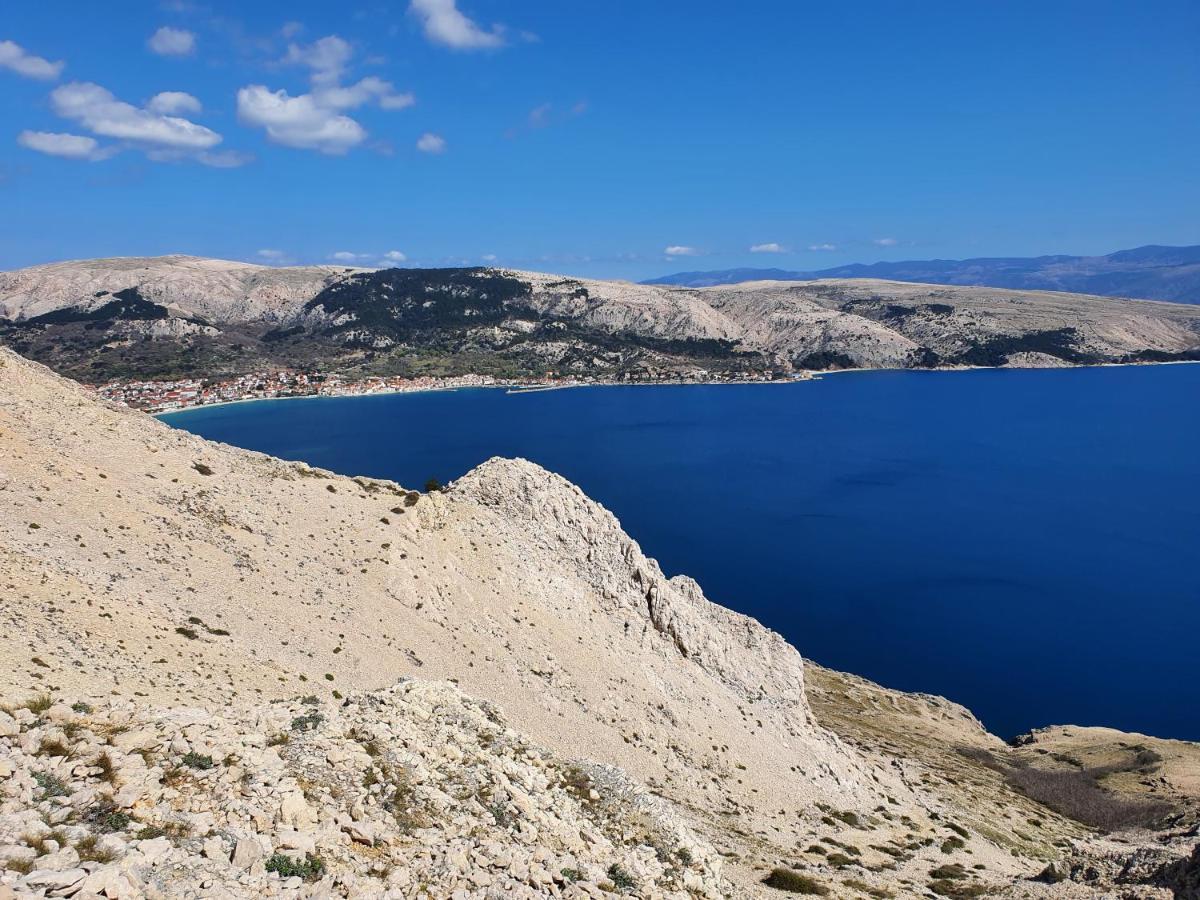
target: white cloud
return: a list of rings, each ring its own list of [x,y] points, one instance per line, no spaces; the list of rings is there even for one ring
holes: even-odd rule
[[[489,263],[494,263],[498,261],[498,255],[489,253],[482,256],[482,261]]]
[[[354,262],[371,258],[371,254],[350,252],[351,251],[340,251],[330,254],[330,259],[340,262]]]
[[[304,29],[303,23],[296,21],[288,21],[281,27],[280,32],[285,39],[290,39],[301,33]]]
[[[0,68],[6,68],[22,76],[42,80],[53,80],[58,78],[65,65],[63,61],[51,62],[41,57],[29,53],[19,45],[11,41],[0,41]]]
[[[232,150],[225,150],[216,152],[203,152],[197,155],[196,159],[203,164],[215,168],[238,168],[255,160],[253,154]]]
[[[445,151],[447,144],[444,138],[436,134],[427,132],[421,135],[416,143],[416,148],[422,152],[432,154],[440,154]]]
[[[392,264],[405,262],[408,258],[405,253],[397,250],[391,250],[383,254],[381,261]]]
[[[305,46],[290,44],[285,61],[311,69],[312,92],[292,96],[285,90],[273,91],[263,85],[249,85],[240,89],[237,94],[239,119],[245,124],[264,128],[271,141],[287,146],[333,154],[343,154],[367,140],[368,132],[358,121],[344,113],[349,110],[373,103],[383,110],[402,110],[416,103],[412,93],[399,93],[390,82],[375,76],[368,76],[351,85],[341,85],[341,78],[353,56],[353,48],[346,40],[331,34]]]
[[[548,118],[552,108],[551,103],[544,103],[531,110],[528,116],[529,125],[536,128],[544,127],[548,122]]]
[[[775,242],[752,245],[748,250],[752,253],[765,253],[780,254],[788,252],[787,248],[780,244]]]
[[[395,110],[407,108],[415,103],[415,97],[410,93],[398,93],[391,83],[374,76],[369,76],[350,86],[333,85],[315,88],[313,94],[315,101],[321,106],[335,110],[353,109],[375,100],[381,108],[387,110]]]
[[[328,35],[311,44],[303,46],[293,44],[289,45],[285,62],[304,65],[312,70],[314,82],[330,82],[338,79],[353,56],[353,48],[347,41],[336,35]]]
[[[287,146],[305,149],[314,149],[327,154],[342,154],[366,140],[367,132],[356,120],[318,104],[310,93],[291,98],[285,90],[271,91],[263,85],[250,85],[239,90],[237,96],[238,113],[240,120],[247,124],[264,128],[272,141]]]
[[[890,237],[886,237],[877,239],[872,242],[879,247],[891,247],[897,245],[898,243],[897,239]]]
[[[194,33],[186,30],[163,26],[158,29],[147,41],[147,45],[152,52],[161,56],[187,56],[192,54],[195,49],[196,39]]]
[[[287,264],[293,261],[291,257],[287,252],[277,249],[261,249],[257,251],[256,256],[268,264],[275,265],[282,265]]]
[[[95,161],[105,158],[112,154],[101,147],[97,141],[92,137],[62,133],[53,133],[27,130],[20,133],[16,141],[22,146],[44,154],[71,159]]]
[[[808,250],[816,252],[833,251],[837,250],[837,246],[831,243],[821,243],[817,244],[809,245]]]
[[[140,108],[120,100],[106,89],[93,83],[72,82],[58,87],[49,95],[56,114],[81,124],[95,135],[116,139],[139,149],[152,161],[177,161],[183,159],[193,159],[213,165],[229,166],[232,158],[229,154],[208,154],[210,150],[222,141],[221,135],[204,126],[178,116],[163,114],[148,107]],[[172,101],[160,101],[159,105],[178,105],[181,94]],[[103,151],[110,155],[120,147]]]
[[[669,257],[692,256],[696,256],[700,255],[700,251],[696,248],[690,246],[680,245],[671,245],[664,248],[664,254]]]
[[[456,49],[466,50],[498,47],[504,45],[503,26],[495,25],[489,30],[484,29],[457,9],[456,0],[411,0],[409,11],[421,20],[426,37],[432,42]]]
[[[200,101],[192,95],[184,92],[171,91],[157,93],[147,102],[146,107],[148,111],[162,115],[177,115],[187,113],[195,114],[201,112],[202,108]]]

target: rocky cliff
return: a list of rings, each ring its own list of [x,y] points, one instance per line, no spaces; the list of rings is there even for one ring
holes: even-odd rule
[[[1152,845],[1160,868],[1184,859],[1179,835],[1194,825],[1196,749],[1147,744],[1158,760],[1120,749],[1125,736],[1043,737],[1037,751],[1008,749],[953,703],[898,693],[811,667],[777,633],[710,601],[689,578],[666,578],[609,513],[568,482],[526,461],[492,459],[440,493],[417,493],[390,482],[351,478],[204,441],[134,412],[106,405],[41,367],[0,349],[0,696],[10,709],[0,721],[0,889],[68,896],[263,896],[604,896],[755,896],[774,890],[761,882],[814,885],[841,898],[1042,890],[1030,879],[1049,864],[1117,850],[1096,844],[1091,825],[1020,791],[1015,770],[1072,754],[1115,753],[1104,778],[1126,772],[1100,799],[1165,805],[1123,811],[1122,829],[1166,822],[1175,838],[1125,837],[1130,853]],[[1063,869],[1081,891],[1089,868]]]

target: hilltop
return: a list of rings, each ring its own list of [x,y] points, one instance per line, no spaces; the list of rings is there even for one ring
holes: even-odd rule
[[[226,376],[282,368],[361,375],[439,375],[482,374],[516,377],[547,374],[626,379],[785,376],[798,370],[988,366],[1049,366],[1190,359],[1200,357],[1200,308],[1181,304],[1125,301],[1086,295],[1016,289],[938,286],[859,278],[799,282],[766,281],[699,289],[629,284],[495,268],[366,270],[323,266],[283,268],[174,256],[59,263],[0,274],[0,342],[63,373],[92,384],[117,379]]]
[[[168,896],[214,884],[234,897],[301,890],[307,875],[321,896],[485,896],[494,888],[519,896],[597,896],[622,888],[643,897],[768,895],[762,880],[811,879],[834,896],[1098,896],[1124,878],[1127,896],[1157,897],[1195,873],[1186,861],[1196,834],[1200,747],[1086,728],[1049,730],[1012,749],[984,730],[969,712],[940,698],[904,694],[808,665],[777,633],[708,599],[688,577],[667,578],[607,511],[565,480],[526,461],[491,459],[441,492],[419,493],[390,482],[348,477],[202,440],[129,410],[106,405],[40,366],[0,349],[0,582],[5,594],[0,650],[0,840],[4,884],[78,894],[127,880],[107,896]],[[266,869],[276,852],[300,867],[296,883]]]
[[[958,260],[926,260],[858,264],[801,272],[772,268],[765,269],[745,268],[714,271],[681,272],[649,280],[647,284],[703,287],[766,279],[796,281],[838,278],[872,278],[908,282],[955,285],[977,285],[1024,290],[1049,290],[1200,304],[1200,246],[1175,247],[1151,245],[1094,257],[1059,255],[1032,257],[989,257]]]

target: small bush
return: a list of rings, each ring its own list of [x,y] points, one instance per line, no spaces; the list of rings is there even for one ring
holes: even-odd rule
[[[266,871],[279,874],[281,878],[299,877],[306,881],[312,882],[320,879],[325,871],[325,865],[320,858],[308,853],[303,861],[299,861],[281,853],[276,853],[269,858],[266,863]]]
[[[568,867],[560,870],[560,873],[564,879],[569,883],[574,883],[578,881],[583,880],[584,876],[580,870]]]
[[[607,869],[606,874],[611,881],[621,892],[627,893],[631,892],[637,888],[637,883],[633,876],[618,864],[614,863]]]
[[[290,742],[290,735],[284,732],[279,732],[268,738],[265,744],[270,747],[275,747],[285,745]]]
[[[70,755],[70,750],[62,741],[55,739],[44,739],[40,742],[39,749],[39,753],[51,756],[60,757],[66,757]]]
[[[200,462],[193,462],[193,469],[200,474],[204,476],[210,476],[214,474],[214,470],[205,464]]]
[[[955,837],[950,837],[943,842],[940,849],[943,854],[948,854],[964,847],[965,843],[961,838]]]
[[[175,629],[176,633],[190,640],[194,640],[198,639],[198,633],[195,629],[185,626],[180,626]]]
[[[783,867],[775,867],[767,877],[763,879],[763,884],[773,888],[791,893],[822,896],[828,895],[829,889],[811,876]]]
[[[71,709],[76,713],[85,715],[93,713],[93,709],[91,705],[82,701],[78,701],[72,704]]]
[[[44,693],[35,697],[26,703],[25,708],[35,714],[39,714],[47,710],[54,705],[54,697],[48,693]]]
[[[191,768],[201,770],[211,770],[214,766],[214,762],[211,756],[199,754],[194,752],[189,752],[182,757],[183,764]]]
[[[47,773],[37,772],[33,774],[34,781],[42,791],[43,798],[49,798],[66,796],[70,794],[69,788],[62,780],[55,776]]]
[[[430,477],[425,483],[424,488],[426,493],[440,492],[444,490],[444,487],[438,479]]]
[[[324,717],[319,713],[314,711],[305,715],[297,717],[292,720],[291,727],[292,731],[305,731],[314,729],[324,722]]]

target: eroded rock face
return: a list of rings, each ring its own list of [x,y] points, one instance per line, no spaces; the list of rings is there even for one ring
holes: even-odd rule
[[[384,690],[354,695],[339,703],[299,700],[213,715],[196,709],[145,710],[126,702],[97,709],[61,705],[26,716],[18,733],[0,739],[0,755],[9,773],[0,782],[0,887],[24,896],[131,898],[197,896],[485,897],[594,896],[617,880],[644,895],[668,898],[722,897],[728,893],[721,857],[665,804],[618,770],[562,760],[510,728],[495,707],[471,699],[449,683],[406,681]],[[120,737],[138,734],[136,751]]]

